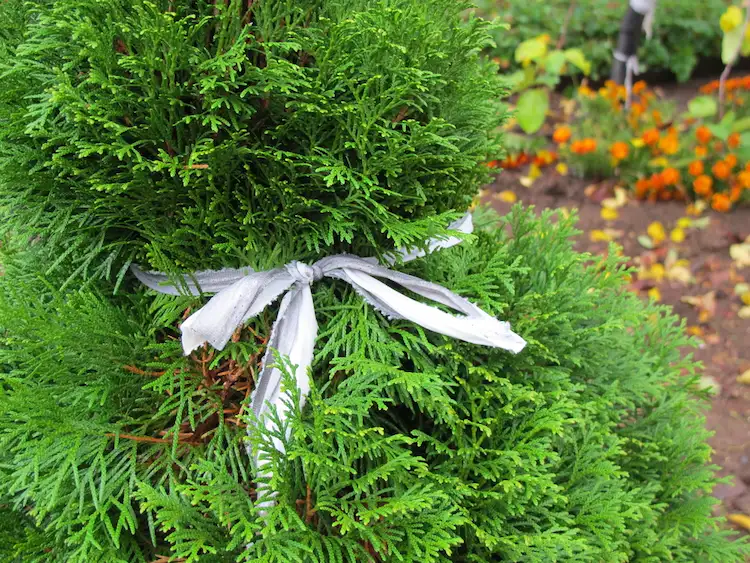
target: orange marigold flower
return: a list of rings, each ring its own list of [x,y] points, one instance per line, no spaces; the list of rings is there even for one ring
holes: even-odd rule
[[[669,155],[673,155],[677,153],[679,149],[679,141],[676,135],[670,134],[661,139],[659,142],[659,146],[660,150]]]
[[[652,191],[657,192],[661,191],[665,187],[665,183],[664,179],[662,175],[658,173],[653,173],[650,179],[650,182]]]
[[[646,90],[647,86],[646,82],[641,80],[642,81],[638,81],[633,85],[632,89],[632,93],[636,95],[640,94]]]
[[[730,168],[734,168],[737,164],[737,156],[731,153],[726,156],[724,160]]]
[[[658,129],[653,128],[655,129],[650,129],[644,132],[642,136],[642,139],[646,145],[652,146],[659,142],[660,136]]]
[[[674,194],[674,192],[670,190],[663,190],[659,195],[659,199],[663,201],[668,201],[672,199]]]
[[[570,127],[566,126],[562,126],[555,129],[553,136],[553,141],[559,144],[567,142],[570,138],[572,133]]]
[[[651,187],[650,179],[646,178],[640,178],[635,185],[635,194],[638,199],[643,199],[649,191]]]
[[[738,148],[740,145],[740,137],[739,133],[735,132],[730,135],[727,141],[729,148],[734,149]]]
[[[741,187],[748,189],[750,189],[750,170],[744,170],[738,174],[738,182]]]
[[[640,117],[645,111],[645,107],[642,103],[636,102],[631,105],[631,111],[632,115],[636,118]]]
[[[717,161],[712,168],[713,175],[718,179],[722,180],[726,180],[730,177],[731,173],[731,168],[726,162],[722,161]]]
[[[701,144],[706,144],[710,141],[713,136],[711,132],[708,128],[704,126],[700,126],[696,131],[696,137]]]
[[[665,169],[661,172],[661,177],[663,181],[666,186],[676,185],[680,179],[680,174],[678,170],[674,168],[670,167]]]
[[[578,90],[579,95],[585,96],[586,97],[592,97],[594,94],[593,90],[586,85],[584,84],[579,87]]]
[[[661,112],[657,110],[653,110],[652,113],[652,117],[654,121],[657,125],[661,125],[663,121],[663,118]]]
[[[703,146],[697,146],[695,149],[695,155],[700,158],[705,158],[707,155],[707,148]]]
[[[731,202],[729,197],[725,194],[715,194],[711,201],[711,205],[714,210],[721,212],[728,212],[731,208]]]
[[[712,82],[705,85],[700,88],[701,93],[708,94],[710,94],[718,90],[719,86],[719,81],[717,80]]]
[[[619,141],[613,144],[610,148],[610,153],[614,159],[618,160],[622,160],[628,157],[629,152],[629,148],[627,144],[623,142]]]
[[[735,185],[731,187],[729,199],[733,203],[738,202],[740,198],[742,193],[742,187],[739,185]]]
[[[573,142],[571,146],[571,151],[574,153],[583,155],[592,152],[596,150],[597,145],[596,140],[591,138],[587,138],[582,140]]]
[[[713,185],[713,181],[711,177],[706,175],[699,175],[693,183],[693,187],[695,192],[700,195],[706,196],[710,195]]]
[[[696,161],[691,162],[688,169],[689,174],[693,176],[698,176],[704,173],[704,166],[703,162],[699,160],[694,160]]]

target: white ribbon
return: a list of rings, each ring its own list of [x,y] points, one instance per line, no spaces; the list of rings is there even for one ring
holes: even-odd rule
[[[626,108],[629,109],[631,105],[632,99],[633,82],[634,76],[640,75],[639,61],[636,55],[627,56],[619,51],[615,51],[613,54],[614,58],[619,61],[624,62],[626,66],[626,71],[625,84],[627,97],[626,98]]]
[[[630,0],[629,4],[635,12],[645,16],[644,18],[642,27],[646,34],[647,38],[651,39],[653,30],[653,22],[657,0]]]
[[[257,272],[247,269],[228,269],[202,272],[183,277],[181,286],[175,286],[165,274],[143,271],[133,264],[132,271],[141,282],[155,291],[172,295],[215,293],[205,306],[190,316],[181,326],[183,350],[186,355],[207,342],[217,349],[223,349],[237,328],[256,316],[283,294],[277,319],[271,331],[261,369],[251,400],[251,409],[267,428],[273,429],[273,422],[265,415],[274,407],[281,422],[286,419],[290,397],[281,388],[282,374],[273,361],[274,351],[289,359],[303,406],[310,389],[309,374],[318,327],[314,312],[311,284],[325,277],[339,279],[348,283],[371,305],[390,319],[405,319],[432,331],[471,343],[519,352],[525,347],[525,341],[511,330],[509,323],[499,321],[468,301],[439,285],[378,265],[376,259],[342,254],[324,258],[310,266],[296,261],[272,270]],[[460,313],[453,315],[405,296],[376,278],[387,280]],[[387,256],[385,260],[392,264],[400,257],[404,262],[426,255],[425,251],[400,250],[396,255]],[[457,237],[429,241],[428,252],[453,246],[462,240]],[[270,477],[270,471],[261,471],[269,460],[261,459],[260,452],[247,448],[261,477]],[[452,230],[470,234],[473,230],[471,216],[467,215],[451,226]],[[261,501],[268,487],[258,484],[258,505],[263,511],[273,504],[273,492]],[[274,437],[274,447],[284,454],[283,442]]]

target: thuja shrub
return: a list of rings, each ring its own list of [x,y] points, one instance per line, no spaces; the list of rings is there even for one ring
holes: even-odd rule
[[[226,266],[272,267],[293,259],[311,260],[342,251],[374,256],[445,233],[447,222],[464,212],[487,172],[483,163],[500,148],[494,132],[502,119],[497,72],[478,57],[488,38],[486,23],[463,20],[464,5],[453,0],[152,2],[141,0],[60,0],[25,4],[24,29],[3,35],[3,80],[0,84],[0,207],[5,227],[0,288],[0,555],[11,562],[251,562],[742,561],[749,549],[731,538],[711,516],[713,474],[693,362],[679,353],[690,341],[672,313],[624,291],[627,273],[615,257],[598,261],[573,251],[574,218],[517,209],[504,218],[476,212],[477,233],[460,245],[396,267],[449,288],[510,323],[529,343],[519,355],[460,342],[381,315],[343,282],[325,279],[312,287],[320,330],[307,405],[291,413],[288,436],[253,427],[246,408],[276,311],[273,307],[241,328],[223,352],[206,346],[184,358],[179,341],[179,324],[206,299],[157,295],[140,287],[127,271],[132,261],[173,274]],[[263,510],[256,505],[257,483],[245,446],[265,444],[275,435],[283,438],[286,452],[271,457],[276,506]]]

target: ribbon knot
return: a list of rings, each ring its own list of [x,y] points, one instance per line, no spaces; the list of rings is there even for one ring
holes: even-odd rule
[[[310,285],[315,282],[320,280],[324,277],[324,273],[319,263],[316,263],[311,266],[298,261],[293,261],[286,265],[285,267],[290,275],[298,282]]]
[[[289,409],[289,394],[281,389],[282,375],[274,360],[274,354],[289,358],[303,406],[310,389],[309,374],[318,327],[314,311],[311,284],[325,276],[345,281],[368,303],[390,319],[405,319],[434,332],[475,344],[519,352],[525,347],[525,341],[511,330],[509,323],[499,321],[465,299],[438,285],[379,265],[375,259],[341,254],[324,258],[311,266],[296,260],[280,268],[262,272],[229,269],[203,272],[185,276],[177,286],[165,274],[141,271],[136,265],[131,268],[137,278],[148,287],[162,293],[201,295],[204,291],[217,293],[181,325],[183,349],[186,355],[207,342],[217,349],[223,349],[235,331],[283,295],[276,321],[270,333],[266,352],[251,400],[251,408],[260,423],[271,429],[274,423],[266,415],[270,409],[275,409],[278,419],[285,420]],[[457,315],[412,299],[376,278],[384,279],[455,311]],[[249,448],[248,453],[254,461],[258,476],[270,476],[269,470],[261,470],[268,462],[268,458]],[[462,241],[459,237],[429,241],[428,251],[451,247]],[[262,511],[273,503],[273,493],[258,485],[258,506]],[[451,225],[455,231],[472,233],[471,215]],[[424,255],[423,251],[400,250],[400,259],[405,262]],[[274,448],[283,453],[283,442],[274,438]],[[385,260],[392,265],[398,258],[391,255]]]

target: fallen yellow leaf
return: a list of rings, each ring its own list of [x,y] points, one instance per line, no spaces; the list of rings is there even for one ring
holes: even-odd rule
[[[743,514],[731,514],[726,517],[729,521],[742,527],[750,531],[750,517]]]
[[[686,229],[691,228],[693,220],[688,217],[682,217],[684,218],[680,218],[677,222],[677,226],[682,229]]]
[[[745,305],[750,306],[750,292],[746,292],[742,294],[741,294],[740,298]]]
[[[618,210],[611,208],[607,207],[603,207],[600,212],[601,218],[607,221],[612,221],[616,220],[619,216]]]
[[[589,237],[592,242],[608,242],[612,240],[610,236],[602,230],[595,229],[590,232]]]
[[[750,306],[746,306],[742,308],[741,308],[738,313],[739,318],[743,319],[745,320],[750,319]]]
[[[509,190],[505,190],[497,194],[497,198],[504,202],[511,203],[515,203],[517,200],[517,196],[514,191]]]
[[[621,186],[614,187],[615,197],[620,207],[626,204],[628,200],[628,191]]]
[[[687,286],[693,279],[690,269],[690,261],[683,259],[679,259],[677,253],[674,249],[670,249],[668,252],[664,262],[667,274],[667,278],[672,281],[677,281]]]
[[[533,163],[531,165],[529,169],[529,177],[533,180],[535,180],[539,178],[542,174],[541,169],[537,164]]]
[[[739,376],[737,377],[736,381],[739,383],[746,384],[750,384],[750,370],[747,370]]]
[[[673,242],[677,243],[681,243],[685,240],[686,236],[684,229],[678,227],[673,229],[670,234],[670,238]]]
[[[662,281],[666,274],[666,270],[664,266],[660,263],[656,263],[651,266],[651,273],[654,279],[658,281]]]
[[[702,212],[706,210],[708,204],[703,200],[699,200],[694,203],[688,205],[686,211],[688,215],[699,216]]]
[[[564,163],[558,163],[556,167],[556,171],[561,175],[564,176],[568,175],[568,166]]]
[[[698,310],[699,314],[698,318],[700,323],[704,323],[711,319],[714,315],[716,310],[716,291],[711,291],[703,295],[695,296],[685,296],[681,298],[682,302],[690,304]]]
[[[692,336],[702,337],[704,333],[703,329],[699,326],[695,325],[692,325],[687,327],[687,332]]]
[[[647,232],[653,242],[657,245],[664,241],[666,237],[666,232],[664,227],[661,222],[653,222],[648,226]]]
[[[660,302],[662,298],[659,288],[655,287],[653,288],[652,288],[648,291],[648,295],[650,299],[656,302]]]
[[[735,244],[730,247],[730,255],[736,263],[739,268],[750,266],[750,242],[746,241],[745,243],[739,244]]]

